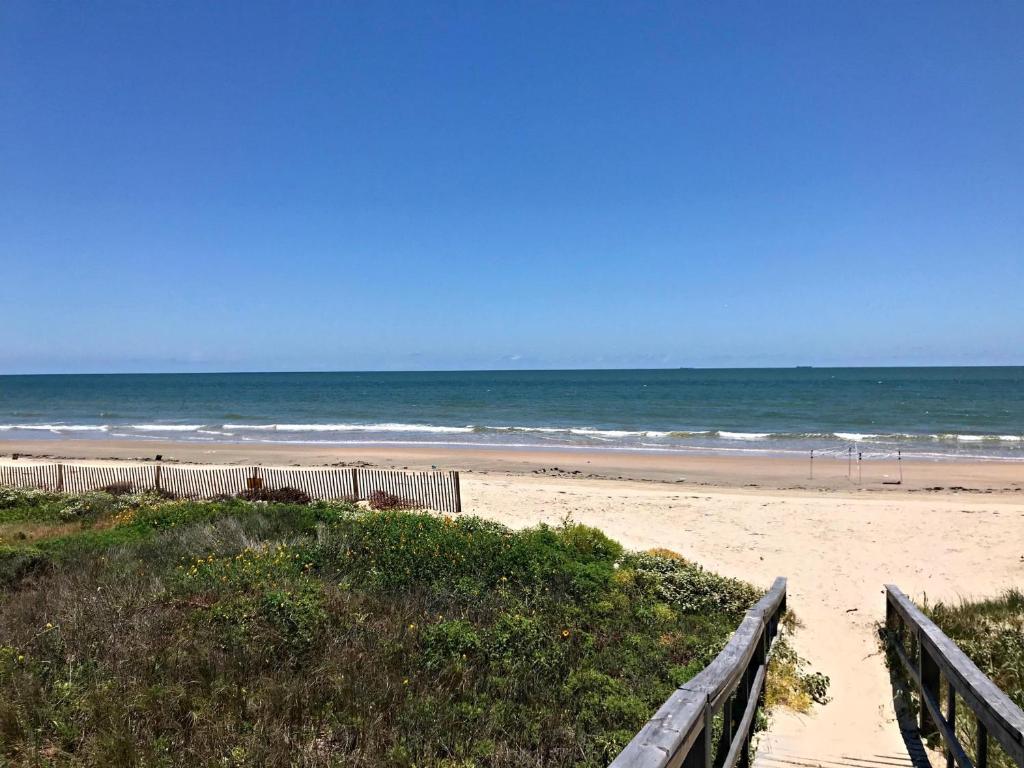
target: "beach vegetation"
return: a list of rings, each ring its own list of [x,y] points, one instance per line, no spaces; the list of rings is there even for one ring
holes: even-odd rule
[[[1018,589],[1009,589],[996,596],[989,598],[925,604],[922,609],[939,627],[1015,704],[1024,708],[1024,592]],[[958,737],[970,755],[977,755],[977,738],[973,717],[960,715],[957,719]],[[989,739],[989,765],[1008,768],[1014,764],[993,739]],[[963,713],[969,711],[962,700],[958,702],[958,712]],[[944,688],[947,684],[944,679],[941,684]]]
[[[515,531],[484,519],[396,509],[370,510],[344,503],[283,503],[274,499],[170,500],[156,495],[100,492],[79,496],[3,491],[0,509],[0,763],[7,765],[363,765],[416,766],[607,765],[665,698],[715,656],[760,592],[746,583],[718,576],[676,556],[630,552],[595,529],[570,522]]]

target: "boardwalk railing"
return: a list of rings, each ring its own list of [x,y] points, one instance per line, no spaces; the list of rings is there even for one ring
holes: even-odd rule
[[[947,757],[947,766],[957,765],[963,768],[988,768],[989,737],[994,739],[1017,766],[1024,766],[1024,712],[1004,693],[895,585],[886,585],[886,637],[921,699],[920,729],[923,736],[938,734],[942,739]],[[957,694],[966,705],[975,721],[975,752],[973,761],[967,754],[957,734]],[[940,704],[940,678],[947,682],[945,715]]]
[[[381,492],[396,497],[402,505],[453,513],[461,513],[461,494],[458,471],[409,472],[405,471],[353,468],[317,468],[213,467],[155,464],[96,466],[72,464],[0,464],[0,485],[18,488],[35,488],[48,491],[78,493],[116,486],[129,486],[136,491],[161,490],[183,498],[212,498],[222,495],[235,495],[249,488],[293,488],[304,492],[315,500],[365,500]]]
[[[729,768],[748,765],[750,743],[757,709],[760,705],[765,681],[768,652],[777,633],[779,620],[786,604],[786,578],[778,578],[770,590],[747,614],[723,650],[710,664],[687,683],[676,690],[612,763],[611,768]],[[712,742],[716,731],[719,735],[717,746]],[[720,729],[715,727],[718,717],[721,721]]]

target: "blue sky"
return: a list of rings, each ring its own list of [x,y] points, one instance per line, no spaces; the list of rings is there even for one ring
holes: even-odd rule
[[[4,0],[0,19],[0,372],[734,366],[861,364],[1024,364],[1024,5],[1017,3],[298,3],[92,3]]]

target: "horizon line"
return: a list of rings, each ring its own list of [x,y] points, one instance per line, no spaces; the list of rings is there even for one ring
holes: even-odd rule
[[[449,368],[427,369],[366,369],[242,370],[179,371],[169,370],[145,371],[85,371],[0,373],[0,377],[63,376],[150,376],[173,375],[191,376],[218,375],[331,374],[398,374],[421,373],[531,373],[554,372],[594,372],[679,371],[683,370],[698,371],[798,370],[911,369],[951,369],[962,368],[981,369],[1024,368],[1023,364],[984,364],[840,365],[734,366],[617,367],[603,368],[573,367],[533,368]]]

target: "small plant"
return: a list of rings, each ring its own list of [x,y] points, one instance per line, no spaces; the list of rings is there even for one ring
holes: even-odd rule
[[[830,678],[822,673],[807,671],[808,662],[796,652],[786,635],[782,634],[775,639],[769,660],[765,692],[765,707],[769,712],[776,707],[782,706],[803,713],[809,712],[813,703],[825,705],[829,702],[828,690],[830,686]]]
[[[67,502],[61,509],[59,515],[62,521],[72,521],[98,517],[118,510],[120,506],[119,498],[105,491],[97,491],[70,497]]]
[[[368,504],[371,509],[380,510],[393,510],[408,509],[414,506],[398,496],[383,490],[375,490],[368,495]]]
[[[311,504],[311,498],[307,493],[301,490],[286,486],[278,489],[264,487],[245,489],[238,494],[238,498],[248,501],[256,501],[295,504]]]
[[[132,494],[134,491],[134,487],[131,482],[123,481],[121,482],[114,482],[102,487],[100,490],[108,494],[115,496],[120,496]]]

